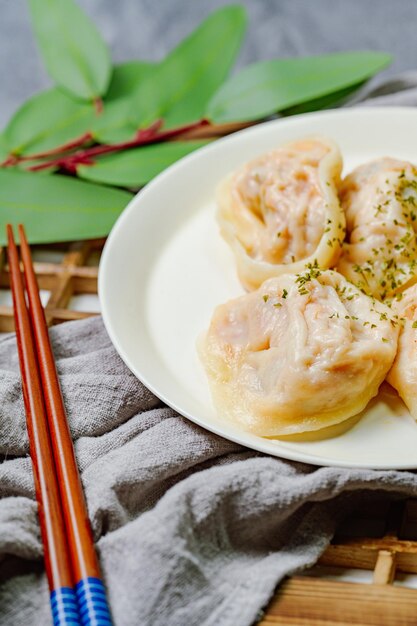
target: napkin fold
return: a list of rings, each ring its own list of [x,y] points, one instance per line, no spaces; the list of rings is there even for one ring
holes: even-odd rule
[[[249,626],[255,622],[282,578],[313,564],[328,544],[339,520],[366,498],[417,496],[417,474],[410,472],[323,468],[273,458],[250,450],[205,431],[164,405],[129,372],[112,346],[99,317],[83,321],[66,323],[50,330],[89,511],[115,625],[126,626]],[[0,340],[0,626],[51,625],[47,583],[42,562],[42,550],[26,430],[15,337],[9,334]],[[367,98],[366,104],[417,104],[417,72],[408,72],[373,90],[366,88],[354,102]]]

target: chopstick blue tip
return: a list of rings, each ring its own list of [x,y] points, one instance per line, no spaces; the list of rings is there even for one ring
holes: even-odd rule
[[[103,583],[99,578],[92,577],[88,577],[81,580],[76,584],[75,589],[78,602],[78,607],[80,618],[80,624],[83,626],[112,626],[112,622],[107,602],[105,589]]]
[[[50,600],[53,622],[53,626],[79,626],[80,623],[78,605],[76,594],[74,588],[62,587],[52,591],[50,595]]]

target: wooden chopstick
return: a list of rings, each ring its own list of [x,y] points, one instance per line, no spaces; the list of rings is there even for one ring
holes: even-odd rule
[[[17,249],[14,240],[12,228],[7,226],[8,244],[8,256],[19,359],[30,449],[41,533],[44,549],[44,560],[50,592],[50,599],[54,625],[79,624],[78,607],[73,582],[68,546],[66,540],[64,522],[61,509],[58,483],[56,476],[39,372],[30,322],[26,302]]]
[[[30,250],[23,226],[19,225],[19,232],[26,287],[29,305],[29,317],[31,324],[45,405],[63,515],[67,536],[70,558],[79,610],[80,622],[83,626],[96,625],[111,626],[111,619],[94,544],[68,424],[43,308],[40,299],[36,277],[33,267]]]

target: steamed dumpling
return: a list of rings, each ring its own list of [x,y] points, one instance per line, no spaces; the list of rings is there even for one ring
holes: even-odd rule
[[[215,405],[220,416],[231,419],[247,430],[261,436],[277,436],[316,430],[339,423],[360,412],[376,394],[394,360],[397,345],[398,325],[390,321],[390,308],[368,297],[346,281],[340,274],[330,270],[322,272],[312,267],[302,275],[284,275],[266,281],[258,290],[230,301],[216,308],[208,331],[199,349],[208,376]]]
[[[396,389],[412,415],[417,421],[417,285],[413,285],[403,293],[401,300],[395,300],[392,304],[392,310],[402,321],[398,344],[398,351],[393,365],[387,377],[387,381]]]
[[[343,253],[337,268],[342,274],[366,293],[382,300],[393,295],[417,279],[417,242],[416,238],[417,220],[417,168],[410,163],[388,158],[383,158],[356,168],[343,182],[340,195],[342,206],[346,212],[347,226],[347,241],[343,247]]]
[[[317,262],[320,268],[329,268],[337,262],[344,237],[345,218],[340,206],[337,193],[342,165],[340,152],[334,143],[324,138],[312,138],[293,142],[266,154],[243,166],[223,181],[218,190],[218,219],[222,234],[231,247],[236,258],[239,277],[244,286],[249,289],[257,288],[266,279],[286,273],[295,273],[303,271],[308,263]]]

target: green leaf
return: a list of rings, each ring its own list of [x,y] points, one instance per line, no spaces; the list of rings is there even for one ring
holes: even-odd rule
[[[30,171],[30,167],[37,166],[40,164],[40,160],[25,160],[24,162],[20,162],[13,166],[16,170],[24,172]],[[58,171],[58,166],[51,166],[51,167],[36,171],[36,175],[49,176]]]
[[[362,87],[366,81],[362,81],[362,82],[346,88],[307,102],[282,110],[281,114],[286,116],[299,114],[332,108],[337,106],[341,106],[346,100],[350,96]]]
[[[231,5],[223,8],[210,15],[196,30],[179,44],[140,86],[132,102],[131,113],[137,127],[147,126],[158,118],[164,118],[166,128],[198,120],[203,116],[208,101],[227,77],[239,50],[246,27],[246,15],[243,7]]]
[[[9,154],[9,151],[7,142],[4,136],[4,133],[0,133],[0,163],[1,163],[6,159]]]
[[[115,66],[108,92],[104,101],[104,108],[100,115],[96,114],[91,103],[84,103],[76,101],[57,88],[44,91],[27,100],[14,114],[4,131],[4,141],[8,147],[8,152],[18,155],[26,156],[56,148],[81,136],[87,132],[91,132],[97,141],[108,143],[125,140],[134,134],[135,128],[128,119],[129,97],[153,65],[144,62],[134,61]]]
[[[126,97],[130,97],[137,88],[148,72],[155,67],[155,64],[150,62],[135,60],[115,65],[111,80],[106,96],[106,102],[112,102]]]
[[[54,88],[40,93],[31,98],[22,105],[13,116],[4,131],[5,140],[9,147],[9,151],[17,155],[28,155],[52,149],[70,141],[84,134],[91,128],[95,115],[92,105],[86,103],[76,102],[58,89]]]
[[[104,236],[108,234],[116,219],[132,196],[127,192],[85,182],[64,176],[40,176],[34,173],[27,173],[0,169],[0,246],[5,244],[5,227],[7,223],[17,224],[22,222],[27,230],[30,243],[38,243],[84,239]]]
[[[133,138],[138,128],[136,124],[131,119],[129,115],[130,109],[130,104],[129,99],[125,98],[120,100],[116,100],[110,103],[105,105],[102,115],[95,120],[92,126],[92,134],[94,138],[98,143],[107,144],[113,144],[122,142]]]
[[[34,29],[39,47],[48,72],[55,83],[74,96],[83,99],[91,100],[101,97],[106,93],[111,77],[111,66],[109,53],[105,44],[93,23],[73,0],[28,0]]]
[[[260,119],[277,112],[336,92],[364,81],[385,67],[391,60],[390,55],[380,52],[347,52],[321,56],[265,61],[248,66],[225,83],[214,96],[207,107],[206,115],[214,122],[246,121]]]
[[[77,173],[82,178],[111,185],[122,186],[133,188],[137,188],[145,184],[174,162],[208,143],[207,141],[188,141],[184,142],[176,141],[147,146],[101,157],[95,165],[88,166],[84,165],[78,166]]]
[[[149,73],[155,67],[152,63],[137,61],[133,61],[119,65],[115,67],[109,89],[104,101],[104,107],[100,116],[96,117],[92,126],[91,131],[95,139],[101,143],[115,143],[125,141],[133,137],[138,128],[138,126],[132,118],[130,114],[131,104],[131,96]]]

